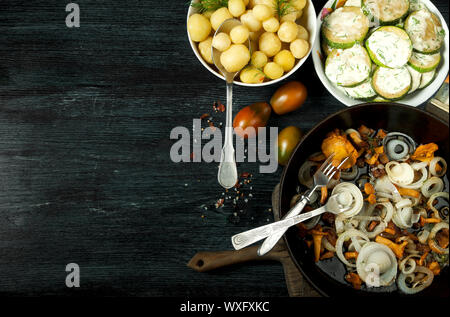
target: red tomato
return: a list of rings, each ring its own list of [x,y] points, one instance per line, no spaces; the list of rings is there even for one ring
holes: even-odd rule
[[[255,137],[258,131],[257,132],[258,127],[265,127],[270,117],[271,113],[271,106],[264,102],[259,102],[243,108],[239,112],[234,119],[233,124],[234,129],[236,134],[244,138],[251,137]],[[247,135],[244,130],[253,126],[254,130],[250,128]]]
[[[270,102],[273,110],[276,114],[281,115],[291,112],[300,108],[304,103],[307,97],[307,90],[305,86],[300,82],[294,81],[285,84],[278,89],[272,97]]]

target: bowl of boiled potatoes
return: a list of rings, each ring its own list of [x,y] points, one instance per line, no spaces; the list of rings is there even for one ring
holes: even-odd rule
[[[234,83],[244,86],[261,86],[273,84],[285,79],[298,70],[310,54],[314,43],[317,22],[315,10],[311,0],[193,0],[188,11],[187,24],[188,37],[192,48],[199,61],[212,73],[222,79],[225,79],[214,65],[212,57],[212,47],[219,51],[222,64],[228,72],[239,72],[235,79]],[[228,33],[222,32],[214,35],[224,21],[233,18],[239,20],[242,24],[232,28]],[[244,44],[250,40],[250,47]]]

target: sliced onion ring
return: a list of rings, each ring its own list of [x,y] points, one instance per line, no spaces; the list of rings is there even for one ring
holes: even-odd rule
[[[360,212],[363,207],[364,203],[364,199],[362,194],[359,188],[355,185],[351,183],[345,183],[345,182],[337,185],[332,191],[332,195],[336,195],[340,193],[349,193],[353,199],[350,209],[344,212],[339,214],[336,218],[340,220],[346,219],[356,215]]]
[[[412,227],[413,223],[413,218],[412,220],[413,213],[413,209],[410,207],[404,207],[404,208],[396,210],[392,219],[395,225],[400,228],[403,229],[407,229]]]
[[[388,142],[386,146],[386,151],[389,157],[393,160],[400,160],[406,158],[409,153],[409,149],[408,145],[405,141],[401,140],[393,140],[389,142]],[[402,149],[400,150],[402,151],[397,151],[398,148]]]
[[[420,256],[412,254],[413,255],[410,255],[401,260],[401,261],[399,264],[399,268],[402,273],[408,275],[414,273],[414,272],[416,268],[416,262],[413,258],[415,257],[420,258]],[[409,269],[408,267],[409,265]]]
[[[442,177],[446,174],[447,170],[447,164],[445,159],[441,157],[434,157],[430,162],[430,167],[429,165],[430,172],[433,176]],[[443,165],[442,170],[438,173],[436,170],[437,165],[439,162]]]
[[[406,199],[403,199],[395,204],[395,206],[397,209],[401,209],[407,207],[411,207],[412,205],[412,201],[410,199],[404,198]]]
[[[412,167],[407,163],[399,163],[395,161],[391,161],[385,165],[385,169],[389,178],[390,179],[392,183],[402,186],[406,185],[410,185],[413,182],[414,178],[414,171]]]
[[[405,134],[397,132],[392,132],[387,134],[383,140],[383,145],[390,160],[404,160],[408,158],[410,154],[414,153],[415,149],[415,144],[413,139],[409,136]],[[396,153],[396,147],[402,147],[401,153]]]
[[[375,185],[375,190],[377,194],[380,198],[383,192],[386,196],[382,196],[388,198],[389,198],[396,202],[400,201],[402,198],[397,189],[392,183],[387,176],[384,176],[376,180]]]
[[[387,225],[391,220],[393,216],[394,210],[393,205],[389,202],[376,202],[378,203],[369,205],[364,215],[367,219],[361,219],[359,226],[360,231],[362,232],[371,239],[375,238],[379,234],[383,232],[386,229]],[[381,217],[371,217],[376,206],[384,206],[383,212],[385,214]],[[381,222],[373,229],[370,233],[366,228],[369,222],[374,220]]]
[[[433,211],[433,213],[434,217],[442,220],[440,216],[439,211],[435,208],[433,204],[434,200],[440,197],[442,197],[448,200],[449,200],[449,193],[443,192],[440,192],[433,194],[429,199],[427,203],[428,208]]]
[[[426,279],[422,285],[413,287],[410,287],[406,285],[406,279],[409,277],[411,280],[411,274],[407,274],[401,273],[400,274],[397,280],[397,283],[399,290],[406,294],[414,294],[422,291],[426,288],[430,286],[433,282],[434,276],[433,272],[429,269],[425,267],[421,266],[417,266],[415,270],[415,273],[425,273],[426,275]]]
[[[432,195],[442,191],[444,188],[444,183],[441,178],[434,176],[430,178],[422,185],[421,190],[422,194],[427,198],[431,197]]]
[[[352,166],[350,171],[341,171],[341,179],[349,181],[349,180],[353,180],[358,177],[359,171],[358,167],[355,165],[353,166]]]
[[[345,257],[343,253],[343,246],[344,242],[353,237],[360,237],[367,241],[367,242],[370,241],[368,237],[365,234],[358,230],[354,229],[349,229],[341,234],[337,239],[335,249],[336,247],[336,254],[341,261],[346,265],[350,267],[356,267],[356,264],[350,263]]]
[[[420,170],[420,169],[428,167],[428,162],[418,162],[411,164],[411,167],[415,170]]]
[[[420,171],[422,175],[420,179],[416,182],[414,183],[409,185],[405,185],[404,187],[410,189],[419,189],[427,179],[428,177],[428,172],[426,168],[421,168]]]
[[[298,177],[300,183],[305,186],[309,188],[313,187],[313,177],[311,173],[311,169],[312,167],[316,167],[320,165],[319,163],[307,160],[305,163],[303,163],[299,170]]]
[[[397,275],[397,260],[395,255],[391,249],[385,245],[374,242],[367,242],[360,251],[357,260],[357,271],[362,280],[365,281],[368,286],[389,286],[394,282]],[[378,266],[379,272],[374,276],[378,279],[379,285],[370,285],[367,280],[370,276],[370,265]],[[372,262],[372,260],[376,254],[380,255],[378,258],[379,261]],[[379,262],[383,261],[383,263]]]
[[[429,240],[433,240],[438,232],[443,229],[449,229],[449,224],[445,222],[441,222],[436,224],[435,224],[432,229],[429,236]],[[448,247],[444,249],[445,248],[440,247],[438,243],[435,243],[434,246],[436,248],[443,254],[449,254],[449,249]]]

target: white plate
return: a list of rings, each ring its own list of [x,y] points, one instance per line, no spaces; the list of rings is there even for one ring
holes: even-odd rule
[[[432,3],[430,0],[421,0],[427,7],[428,9],[439,17],[446,34],[444,42],[444,47],[441,51],[442,57],[441,63],[438,67],[435,79],[433,81],[429,86],[424,89],[419,90],[407,96],[396,102],[416,107],[422,104],[428,100],[438,91],[449,72],[449,29],[442,15]],[[353,99],[349,97],[342,91],[330,82],[326,76],[324,70],[324,63],[320,57],[321,51],[321,29],[322,23],[321,16],[323,7],[318,14],[317,21],[317,26],[312,55],[315,69],[319,77],[323,84],[334,97],[347,106],[351,106],[361,104],[362,101]],[[336,0],[329,0],[324,7],[325,8],[330,8]]]
[[[307,55],[297,62],[294,68],[289,72],[285,74],[279,79],[273,80],[259,84],[249,84],[243,83],[239,81],[234,81],[235,84],[243,86],[254,87],[259,87],[274,84],[288,78],[300,68],[307,59],[311,53],[315,43],[314,42],[316,38],[315,35],[317,33],[316,18],[316,12],[311,0],[309,0],[304,10],[304,14],[299,20],[301,25],[305,27],[308,31],[310,35],[309,39],[310,49]],[[223,76],[215,69],[214,65],[211,65],[204,61],[199,52],[196,43],[191,40],[189,33],[188,34],[189,41],[194,52],[196,56],[203,66],[216,76],[224,80],[225,80]],[[192,15],[198,11],[190,5],[187,15],[187,19]]]

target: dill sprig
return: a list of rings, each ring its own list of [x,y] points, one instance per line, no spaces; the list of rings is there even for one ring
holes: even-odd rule
[[[293,11],[293,7],[292,0],[275,0],[275,9],[277,14],[280,18],[292,12]]]
[[[200,11],[202,13],[208,11],[214,11],[222,7],[228,7],[228,0],[200,0],[196,2],[192,1],[190,5]]]

